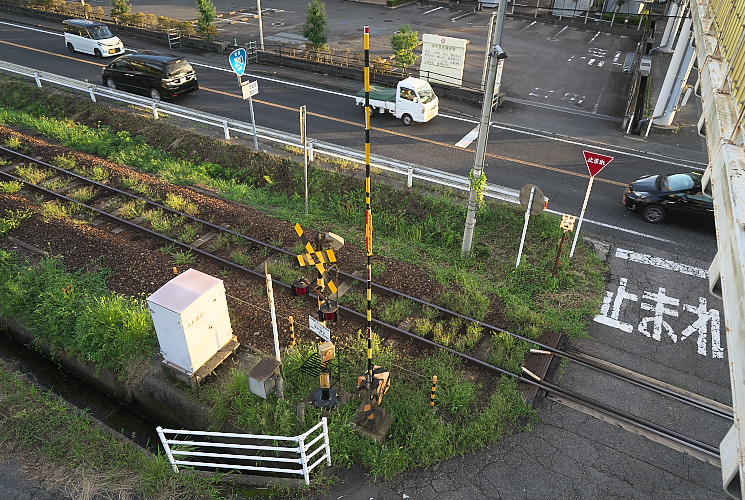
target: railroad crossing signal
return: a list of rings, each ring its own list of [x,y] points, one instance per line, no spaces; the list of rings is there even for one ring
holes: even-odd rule
[[[319,273],[323,278],[327,287],[335,294],[338,290],[336,286],[328,276],[324,264],[337,261],[333,249],[316,251],[305,234],[299,223],[294,226],[296,231],[303,242],[308,253],[297,256],[300,266],[315,266]]]

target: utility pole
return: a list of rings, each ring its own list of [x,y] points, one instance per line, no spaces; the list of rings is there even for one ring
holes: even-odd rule
[[[259,32],[260,48],[263,52],[264,50],[264,41],[263,30],[262,15],[261,0],[257,0],[257,8],[258,16]]]
[[[484,93],[474,166],[471,172],[471,181],[468,204],[468,209],[462,247],[462,256],[466,257],[470,254],[478,209],[478,193],[476,189],[483,174],[485,154],[491,117],[494,101],[495,84],[499,62],[507,56],[497,42],[498,38],[496,33],[499,23],[495,23],[491,27],[490,39],[494,41],[488,56],[487,82]],[[503,10],[504,6],[500,4],[499,9]]]

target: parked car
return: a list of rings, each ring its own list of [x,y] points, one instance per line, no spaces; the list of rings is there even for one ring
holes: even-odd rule
[[[120,56],[102,69],[102,82],[110,88],[145,94],[156,100],[169,99],[199,89],[198,82],[195,70],[185,58],[154,53],[139,53]]]
[[[124,48],[120,39],[112,34],[107,25],[101,22],[84,19],[63,19],[64,39],[67,47],[70,52],[81,52],[94,55],[98,58],[120,55],[124,53]]]
[[[643,177],[631,183],[627,188],[623,197],[624,206],[632,211],[640,212],[643,219],[647,222],[655,224],[668,219],[702,227],[714,229],[714,216],[713,201],[711,197],[703,193],[701,183],[702,174],[695,172],[664,175],[652,175]]]

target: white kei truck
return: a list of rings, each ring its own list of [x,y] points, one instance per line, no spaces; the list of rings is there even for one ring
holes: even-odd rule
[[[392,114],[407,126],[415,122],[426,122],[437,116],[439,109],[439,103],[438,99],[429,83],[425,80],[413,77],[409,77],[403,80],[399,81],[396,88],[390,88],[374,85],[370,86],[370,100],[371,114],[377,113],[382,114],[387,112]],[[363,89],[356,94],[356,105],[365,107],[365,90]]]

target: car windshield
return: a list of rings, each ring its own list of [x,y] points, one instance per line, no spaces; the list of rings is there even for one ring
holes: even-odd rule
[[[169,76],[174,76],[186,73],[193,71],[193,69],[189,62],[185,59],[179,59],[168,64],[167,72]]]
[[[94,26],[88,29],[92,38],[96,40],[101,40],[106,39],[114,37],[111,32],[107,26],[101,25],[99,26]]]
[[[660,179],[660,191],[681,191],[690,189],[694,187],[695,183],[694,179],[688,174],[671,174],[673,175],[662,176]]]
[[[434,92],[429,84],[427,84],[417,88],[417,92],[420,98],[422,104],[426,104],[432,101],[435,97]]]

